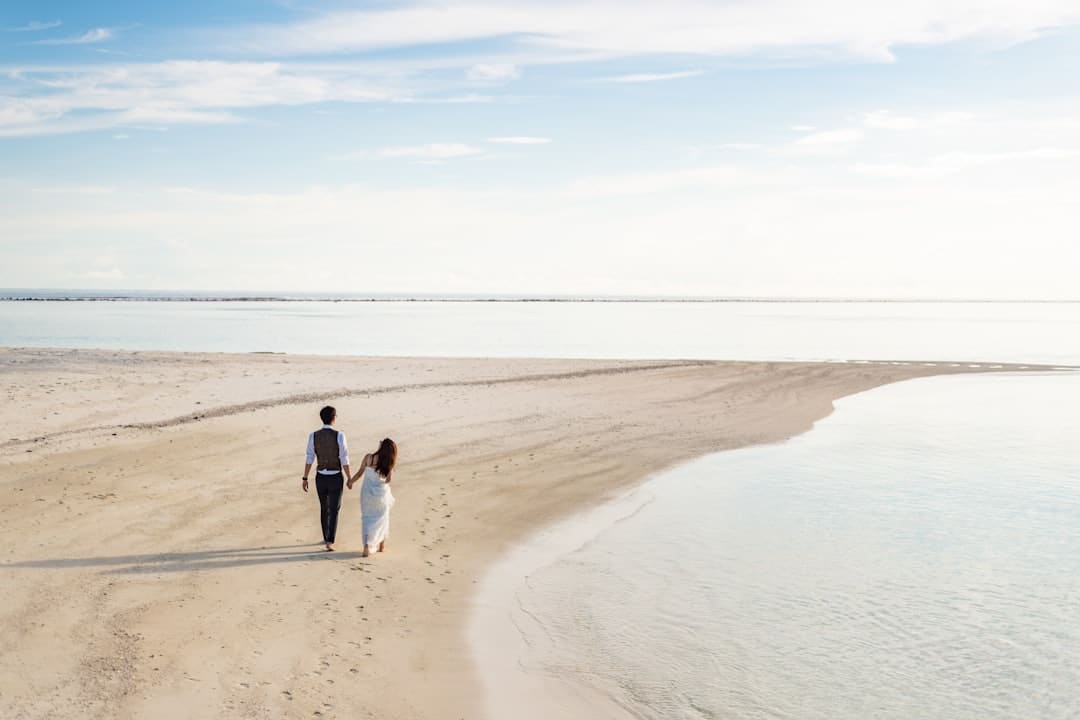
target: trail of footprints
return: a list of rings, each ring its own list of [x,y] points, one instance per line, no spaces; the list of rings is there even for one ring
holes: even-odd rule
[[[452,554],[444,552],[435,557],[440,545],[445,541],[446,522],[453,518],[453,511],[450,506],[446,487],[439,487],[438,494],[426,497],[424,511],[419,532],[424,537],[421,546],[430,556],[425,562],[431,573],[423,578],[429,585],[437,585],[440,577],[452,574],[449,565]],[[447,592],[447,588],[441,588],[431,602],[436,605],[442,604],[439,596]],[[448,480],[454,487],[460,484],[453,476]]]
[[[371,631],[368,605],[387,600],[387,588],[392,576],[379,567],[382,558],[377,558],[341,566],[342,573],[325,579],[335,588],[332,597],[316,600],[316,612],[307,611],[317,629],[317,646],[324,649],[315,667],[298,673],[286,687],[278,691],[281,700],[315,718],[339,716],[333,701],[338,692],[351,693],[349,680],[359,675],[363,663],[374,658],[376,641]],[[432,603],[439,606],[448,588],[439,586],[442,579],[451,574],[452,553],[441,547],[446,541],[447,522],[454,517],[447,489],[461,484],[452,476],[448,485],[437,488],[433,494],[425,497],[419,530],[421,546],[425,553],[423,582],[433,588]],[[238,696],[230,699],[231,706],[266,707],[254,695],[265,689],[267,682],[256,683],[250,676],[251,669],[246,667],[245,678],[237,683]],[[408,615],[391,616],[389,606],[383,606],[376,615],[385,614],[382,624],[382,631],[392,631],[398,639],[412,636]],[[395,565],[393,580],[405,582],[412,580],[405,568]],[[360,588],[364,603],[348,603],[347,598]],[[270,612],[266,618],[272,626],[282,619],[282,612]],[[283,573],[279,572],[275,583],[296,587],[296,583],[286,582]],[[323,562],[325,558],[317,555],[311,562]],[[351,576],[355,581],[338,584]],[[262,604],[273,603],[271,599],[263,599]],[[358,588],[355,579],[362,583]]]

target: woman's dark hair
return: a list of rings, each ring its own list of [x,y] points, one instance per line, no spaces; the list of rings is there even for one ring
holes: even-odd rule
[[[331,424],[336,417],[336,409],[331,406],[325,406],[320,411],[320,417],[324,424]]]
[[[388,483],[392,471],[396,463],[397,451],[397,447],[393,440],[386,438],[381,441],[375,456],[375,468],[378,474],[387,479]]]

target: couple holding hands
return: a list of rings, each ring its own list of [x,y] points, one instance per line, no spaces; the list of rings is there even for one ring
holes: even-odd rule
[[[351,475],[348,450],[345,435],[333,427],[336,420],[336,408],[327,405],[319,411],[323,426],[309,435],[302,484],[303,491],[308,493],[310,469],[316,464],[316,489],[320,504],[322,531],[327,551],[334,551],[338,517],[344,489],[351,489],[357,481],[361,481],[360,496],[362,519],[363,558],[369,556],[372,550],[383,551],[389,531],[389,513],[395,501],[390,489],[391,475],[396,462],[397,446],[390,438],[383,439],[375,452],[365,455],[360,468],[355,475]]]

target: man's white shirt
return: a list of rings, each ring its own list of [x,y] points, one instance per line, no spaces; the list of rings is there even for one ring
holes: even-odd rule
[[[339,458],[340,462],[343,467],[350,464],[349,459],[346,438],[343,432],[338,431],[337,435],[337,439],[339,450]],[[314,447],[314,431],[309,436],[307,443],[306,456],[306,464],[314,464],[316,460],[316,455]],[[316,470],[320,474],[335,474],[339,472],[335,470]],[[324,424],[321,429],[333,429],[331,425]]]

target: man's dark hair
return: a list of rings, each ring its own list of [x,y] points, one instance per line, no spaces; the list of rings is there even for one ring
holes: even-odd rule
[[[325,406],[320,411],[320,416],[324,424],[330,424],[336,419],[336,409],[331,406]]]

